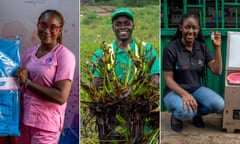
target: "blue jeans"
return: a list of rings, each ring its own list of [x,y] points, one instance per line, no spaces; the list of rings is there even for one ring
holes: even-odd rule
[[[197,111],[190,111],[189,113],[188,109],[183,109],[183,106],[182,97],[171,91],[164,97],[164,103],[167,108],[173,112],[173,117],[180,120],[188,120],[193,118],[194,116],[199,115],[204,115],[212,113],[216,113],[222,111],[224,107],[224,101],[222,97],[212,90],[206,87],[200,87],[192,93],[191,92],[192,95],[195,99],[198,104],[198,108]]]

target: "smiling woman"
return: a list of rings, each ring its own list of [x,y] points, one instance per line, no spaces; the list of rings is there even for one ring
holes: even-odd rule
[[[50,47],[46,49],[50,49],[58,43],[62,43],[62,28],[64,24],[64,19],[62,15],[62,14],[55,10],[48,10],[44,12],[40,15],[40,16],[38,20],[37,29],[38,27],[38,35],[41,41],[42,45],[43,46],[48,47],[48,44]]]
[[[220,75],[222,70],[221,45],[221,36],[219,32],[214,32],[214,38],[212,41],[212,43],[215,48],[215,59],[211,54],[209,48],[204,44],[204,40],[201,31],[198,16],[190,13],[183,15],[178,28],[172,42],[167,45],[164,50],[163,57],[163,67],[164,77],[166,84],[164,95],[164,102],[167,108],[172,111],[171,123],[171,127],[174,131],[178,132],[182,131],[183,127],[183,120],[193,119],[193,125],[199,128],[203,128],[205,124],[203,121],[202,116],[206,115],[210,113],[216,113],[222,111],[224,106],[224,102],[220,95],[208,88],[202,85],[206,79],[206,68],[208,67],[214,74]]]
[[[28,70],[28,79],[19,88],[19,93],[21,88],[25,89],[19,97],[15,97],[19,102],[20,96],[24,95],[24,100],[21,99],[22,110],[28,109],[28,112],[33,111],[32,106],[29,110],[25,100],[28,99],[32,102],[37,99],[43,102],[42,105],[44,109],[41,109],[45,115],[38,114],[28,115],[28,120],[36,120],[36,124],[40,128],[43,117],[48,118],[47,124],[43,124],[50,130],[55,124],[57,131],[61,131],[61,137],[58,144],[64,144],[69,143],[74,144],[79,143],[79,71],[79,9],[80,0],[69,1],[63,0],[53,0],[49,1],[45,0],[22,0],[18,1],[14,0],[0,0],[0,39],[14,40],[18,37],[21,41],[18,55],[25,62],[20,65]],[[1,95],[0,102],[5,103],[4,105],[0,105],[0,113],[3,114],[3,108],[11,109],[15,118],[19,113],[21,125],[25,122],[22,118],[26,118],[27,112],[19,111],[14,112],[12,108],[6,104],[9,100],[13,104],[15,104],[14,99],[10,98],[11,97],[6,98]],[[53,96],[57,96],[51,102],[44,98],[45,94],[37,94],[30,90],[34,83],[42,86],[47,89],[41,91],[46,93],[50,89],[54,91],[49,93]],[[0,133],[0,144],[14,144],[10,137],[14,137],[18,138],[18,135],[12,134],[7,134],[8,137],[1,137],[6,135]],[[4,123],[0,117],[0,127],[3,127],[8,133],[11,131],[11,127],[5,127],[6,124],[13,123],[17,125],[18,121],[13,119],[8,119],[9,123]],[[52,109],[54,104],[60,107],[64,110],[64,106],[66,106],[65,113]],[[59,86],[57,82],[62,82],[66,80],[67,86]],[[47,44],[52,42],[53,50],[47,49],[47,46],[51,47]],[[69,69],[73,65],[75,61],[76,70]],[[54,74],[51,72],[55,70],[64,72]],[[72,73],[74,70],[74,78],[72,79],[68,74]],[[5,51],[8,45],[1,46]],[[71,84],[71,90],[65,93],[69,88]],[[35,103],[33,107],[41,105]],[[15,69],[13,76],[15,80],[15,74],[16,70]],[[54,110],[52,115],[49,109]],[[13,45],[10,51],[14,50]],[[28,65],[31,65],[31,69],[29,69]],[[61,13],[61,16],[55,12]],[[64,19],[64,25],[63,23],[62,16]],[[21,135],[23,135],[22,131],[20,130]],[[45,10],[49,10],[49,12],[45,12]],[[15,84],[19,84],[17,80]],[[4,90],[0,90],[1,94]],[[38,31],[45,31],[41,33]],[[31,117],[38,115],[38,117]],[[20,78],[24,81],[23,77]],[[15,8],[16,5],[19,8]],[[52,22],[50,20],[52,16]],[[18,58],[16,56],[12,58]],[[38,37],[41,35],[42,38]]]
[[[187,18],[189,19],[184,20],[182,24],[181,24],[179,29],[182,33],[182,41],[184,45],[185,45],[187,49],[188,47],[188,50],[192,51],[192,46],[194,42],[194,41],[198,36],[199,30],[200,32],[198,21],[196,21],[196,18],[192,17]]]
[[[67,104],[67,100],[70,93],[72,83],[75,70],[75,56],[69,49],[62,45],[62,28],[64,25],[64,19],[61,13],[55,10],[45,10],[39,17],[37,27],[38,29],[38,33],[41,43],[33,47],[28,49],[22,54],[21,58],[22,66],[17,70],[16,75],[20,83],[24,87],[21,92],[22,93],[23,109],[23,119],[21,125],[21,136],[16,141],[17,144],[40,143],[52,143],[57,144],[63,127],[65,112]],[[28,132],[31,131],[31,134]]]

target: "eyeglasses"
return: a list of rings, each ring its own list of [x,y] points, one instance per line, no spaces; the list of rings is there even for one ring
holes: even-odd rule
[[[62,26],[58,26],[54,24],[49,25],[43,22],[41,22],[37,24],[39,30],[46,30],[47,29],[51,32],[57,32],[61,27]]]
[[[133,25],[132,21],[128,21],[124,22],[123,23],[121,22],[115,22],[113,23],[113,27],[117,28],[124,27],[132,27]]]

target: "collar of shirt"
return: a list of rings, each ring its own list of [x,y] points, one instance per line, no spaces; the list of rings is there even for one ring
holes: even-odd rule
[[[114,52],[117,53],[125,52],[127,51],[120,48],[117,48],[117,44],[116,40],[112,43]],[[135,42],[133,39],[132,42],[130,44],[130,49],[131,51],[135,51]]]
[[[177,47],[177,49],[178,47],[180,51],[188,51],[185,47],[180,39],[177,39],[176,43]],[[193,45],[193,49],[192,52],[198,51],[201,50],[200,42],[196,41],[195,41]]]

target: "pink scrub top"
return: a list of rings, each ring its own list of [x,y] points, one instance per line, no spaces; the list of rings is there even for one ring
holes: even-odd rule
[[[28,49],[22,54],[21,59],[21,65],[26,68],[29,72],[29,76],[32,81],[41,85],[45,86],[52,87],[55,82],[61,80],[68,80],[72,81],[74,76],[75,68],[75,57],[73,53],[67,48],[60,44],[57,44],[52,50],[45,55],[38,59],[35,54],[36,54],[38,49],[40,45],[37,45],[33,47]],[[23,100],[22,104],[23,108],[23,122],[25,125],[45,130],[55,132],[59,131],[63,128],[65,112],[67,103],[66,102],[62,105],[48,101],[36,95],[26,88],[23,92]]]

